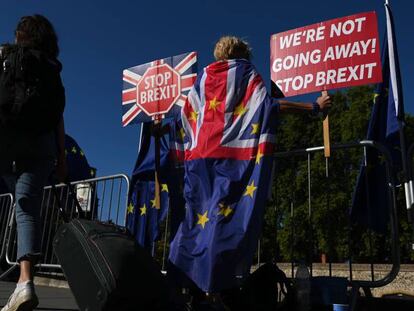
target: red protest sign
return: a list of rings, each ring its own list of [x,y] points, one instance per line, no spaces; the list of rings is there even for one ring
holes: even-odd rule
[[[367,12],[323,22],[272,35],[271,40],[271,79],[282,92],[284,96],[290,96],[337,88],[382,82],[377,21],[376,12]]]
[[[163,118],[170,118],[179,116],[188,94],[196,79],[197,73],[197,52],[192,52],[153,61],[123,70],[122,111],[122,125],[125,126],[136,123],[149,122]]]
[[[138,83],[137,90],[138,95],[136,104],[148,115],[150,116],[158,114],[164,114],[168,112],[177,100],[181,94],[181,76],[169,65],[165,63],[160,65],[149,68],[144,74]]]

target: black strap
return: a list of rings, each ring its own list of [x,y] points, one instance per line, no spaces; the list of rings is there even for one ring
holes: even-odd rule
[[[68,223],[70,220],[70,218],[64,209],[60,198],[59,193],[54,183],[52,183],[51,187],[56,199],[56,201],[58,208],[60,214],[65,223]],[[69,190],[69,194],[72,198],[75,204],[76,209],[79,215],[83,212],[83,211],[77,198],[76,194],[74,190],[74,186],[68,182],[64,184],[67,186]]]

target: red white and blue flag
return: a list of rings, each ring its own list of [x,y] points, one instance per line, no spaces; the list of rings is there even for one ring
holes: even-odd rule
[[[230,60],[216,62],[206,67],[191,90],[182,112],[183,129],[181,136],[184,153],[185,177],[184,195],[186,202],[186,214],[170,246],[170,261],[194,281],[201,290],[208,292],[219,291],[237,285],[237,276],[248,273],[261,229],[265,204],[271,182],[272,156],[275,140],[275,125],[274,114],[279,106],[268,96],[264,83],[252,64],[245,60]]]
[[[161,118],[166,118],[179,116],[183,105],[187,97],[188,92],[196,80],[197,70],[197,52],[191,52],[150,62],[145,64],[126,69],[123,72],[122,113],[122,124],[124,127],[130,124],[136,123],[149,122]]]

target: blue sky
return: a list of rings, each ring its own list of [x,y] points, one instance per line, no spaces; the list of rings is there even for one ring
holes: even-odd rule
[[[270,80],[269,41],[271,34],[329,19],[372,10],[377,12],[381,40],[384,36],[385,14],[382,1],[366,0],[319,0],[309,1],[303,0],[281,1],[259,0],[244,0],[140,1],[119,1],[75,0],[70,1],[40,0],[9,1],[0,0],[0,42],[12,41],[14,28],[21,16],[38,13],[44,15],[52,21],[59,36],[61,52],[60,57],[64,67],[62,77],[66,88],[67,102],[65,118],[67,132],[76,139],[86,154],[90,164],[98,168],[98,175],[102,176],[117,173],[131,173],[136,157],[138,142],[138,128],[135,124],[123,129],[121,125],[121,104],[122,70],[145,62],[195,50],[199,53],[199,69],[213,61],[212,51],[215,41],[222,35],[230,34],[243,37],[252,44],[254,57],[253,62],[266,81]],[[414,34],[411,26],[414,4],[410,1],[396,1],[390,0],[394,15],[405,94],[405,110],[414,113],[413,75],[414,69]]]

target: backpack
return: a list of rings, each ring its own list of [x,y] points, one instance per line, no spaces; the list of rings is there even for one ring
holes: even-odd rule
[[[26,47],[17,45],[6,44],[0,47],[0,130],[8,136],[19,134],[30,136],[37,136],[44,133],[55,130],[62,117],[65,104],[65,96],[64,89],[60,77],[61,65],[58,60],[48,58],[43,52]]]

